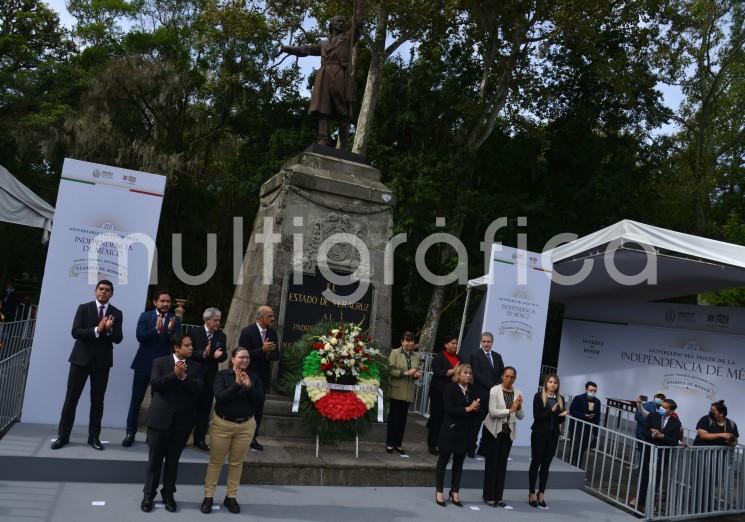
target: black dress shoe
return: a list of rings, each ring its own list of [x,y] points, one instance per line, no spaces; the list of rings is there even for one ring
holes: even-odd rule
[[[389,446],[386,446],[386,452],[390,454],[392,454],[394,450],[394,448]]]
[[[145,512],[151,512],[153,508],[153,501],[152,497],[146,496],[142,499],[141,506],[140,506],[142,511]]]
[[[175,512],[177,508],[177,505],[174,498],[172,494],[162,494],[162,497],[165,509],[170,512]]]
[[[200,509],[201,513],[208,514],[212,512],[213,502],[213,498],[211,497],[204,497]]]
[[[122,446],[126,447],[130,447],[132,446],[135,439],[135,435],[133,434],[126,434],[126,435],[122,442]]]
[[[263,451],[263,445],[262,445],[255,439],[254,438],[250,445],[250,448],[256,451]]]
[[[448,496],[450,501],[455,505],[459,507],[463,507],[463,503],[459,500],[455,500],[453,491],[451,489]]]
[[[240,513],[240,507],[237,501],[234,497],[228,497],[226,496],[223,503],[226,508],[232,513]]]
[[[97,450],[102,451],[104,450],[104,446],[98,438],[89,438],[88,440],[88,444],[93,448]]]
[[[469,451],[471,452],[467,452],[467,457],[473,459],[477,458],[474,451]]]
[[[51,449],[54,450],[60,449],[69,443],[69,439],[65,437],[58,437],[51,445]]]
[[[194,446],[204,451],[209,451],[210,449],[205,440],[203,439],[199,439],[194,442]]]

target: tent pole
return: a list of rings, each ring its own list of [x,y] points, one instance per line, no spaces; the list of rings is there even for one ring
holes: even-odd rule
[[[463,314],[459,332],[457,353],[460,352],[461,344],[463,337],[467,314],[471,291],[471,287],[467,287]]]

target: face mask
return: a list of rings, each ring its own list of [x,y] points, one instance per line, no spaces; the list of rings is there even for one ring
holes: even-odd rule
[[[587,393],[587,397],[591,399],[595,397],[596,393],[597,392],[593,392],[589,391]]]
[[[654,401],[655,405],[657,405],[658,406],[662,404],[662,399],[658,398],[655,398]]]
[[[666,411],[665,408],[661,407],[656,411],[661,415],[665,415]]]

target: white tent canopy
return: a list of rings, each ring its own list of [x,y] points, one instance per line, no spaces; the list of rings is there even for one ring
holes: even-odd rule
[[[552,258],[554,274],[568,276],[579,272],[584,262],[592,260],[592,269],[587,277],[577,284],[563,285],[554,280],[551,291],[551,300],[563,302],[576,298],[606,298],[631,301],[644,301],[664,299],[729,288],[745,287],[745,247],[728,243],[673,231],[629,220],[624,220],[547,252]],[[615,268],[624,275],[631,276],[641,273],[647,263],[651,263],[658,280],[653,284],[643,282],[633,285],[626,285],[616,282],[607,269],[604,260],[607,251],[611,255]],[[468,289],[487,285],[488,275],[468,281]]]
[[[52,224],[55,209],[20,182],[5,168],[0,165],[0,221],[42,228],[44,230],[43,241],[47,240]]]

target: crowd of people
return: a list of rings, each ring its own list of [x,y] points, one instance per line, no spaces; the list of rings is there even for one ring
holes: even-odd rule
[[[203,325],[181,334],[181,319],[171,312],[172,295],[164,289],[153,294],[153,309],[140,314],[135,332],[140,345],[131,365],[134,374],[123,447],[131,447],[135,441],[141,404],[149,386],[152,398],[145,423],[149,450],[141,510],[151,512],[159,484],[165,510],[176,511],[175,493],[179,458],[191,435],[194,446],[209,453],[201,512],[210,514],[221,468],[228,458],[227,489],[223,504],[232,513],[240,512],[237,495],[244,460],[249,450],[264,450],[256,437],[261,424],[266,392],[271,385],[271,363],[280,357],[273,310],[268,306],[258,307],[254,322],[241,331],[237,347],[228,353],[225,335],[220,329],[221,311],[208,307],[203,314]],[[574,397],[568,406],[560,391],[559,375],[548,374],[530,403],[516,386],[518,371],[493,350],[494,336],[489,332],[481,333],[479,348],[464,362],[458,354],[458,336],[444,337],[441,351],[432,359],[427,440],[428,451],[437,458],[435,469],[435,503],[463,506],[459,490],[465,457],[483,456],[484,467],[482,497],[488,506],[514,509],[503,499],[509,455],[527,407],[532,407],[530,462],[528,474],[528,502],[531,507],[549,509],[545,497],[550,469],[567,416],[572,420],[568,432],[572,440],[571,464],[581,467],[587,449],[593,445],[602,414],[596,383],[588,380],[583,393]],[[123,313],[110,302],[115,288],[109,280],[100,280],[95,288],[95,300],[79,305],[72,324],[73,343],[66,393],[56,437],[51,448],[57,451],[69,443],[77,406],[86,381],[90,381],[91,402],[87,443],[98,452],[104,450],[100,436],[106,387],[113,362],[113,345],[122,342]],[[414,398],[416,382],[423,374],[413,332],[404,332],[400,345],[389,354],[389,411],[385,451],[406,454],[403,444],[409,407]],[[684,439],[675,401],[659,392],[650,400],[638,396],[636,413],[637,439],[658,446],[678,446]],[[739,435],[736,424],[728,417],[724,401],[713,402],[709,414],[699,419],[694,445],[736,445]],[[643,507],[649,476],[649,451],[640,451],[640,496],[632,502]],[[444,494],[445,471],[452,460],[450,491]],[[220,365],[230,356],[229,368],[220,370]]]
[[[125,435],[121,446],[131,447],[135,441],[141,404],[149,386],[152,398],[145,421],[149,451],[141,507],[144,512],[152,511],[159,485],[165,510],[173,512],[177,509],[175,498],[178,462],[190,436],[195,447],[210,453],[205,476],[204,496],[200,509],[204,513],[211,513],[218,479],[226,456],[228,460],[227,489],[223,504],[232,513],[240,513],[240,507],[236,499],[244,461],[249,450],[262,451],[263,447],[256,438],[261,422],[266,390],[271,384],[271,362],[279,359],[280,354],[276,332],[270,327],[274,321],[274,312],[269,306],[262,306],[257,310],[255,323],[246,326],[241,332],[237,347],[230,352],[230,368],[221,370],[218,365],[228,358],[225,334],[220,330],[221,312],[215,308],[207,308],[203,314],[204,324],[182,335],[180,318],[171,312],[172,295],[162,289],[153,295],[153,309],[143,312],[138,319],[136,331],[139,347],[131,365],[133,381]],[[58,450],[69,444],[78,402],[86,382],[90,381],[91,397],[88,444],[97,451],[105,450],[100,438],[104,401],[110,368],[113,364],[113,345],[122,342],[122,312],[110,303],[114,290],[113,282],[102,280],[95,286],[95,300],[79,305],[73,321],[72,334],[75,341],[69,360],[70,364],[66,394],[58,428],[58,435],[50,448]]]
[[[483,457],[484,466],[482,498],[489,506],[513,509],[503,498],[508,459],[520,422],[524,417],[524,396],[516,386],[517,369],[504,365],[501,355],[493,349],[493,334],[483,331],[478,349],[464,362],[458,354],[458,337],[454,335],[443,338],[440,351],[432,360],[429,393],[428,446],[430,453],[437,456],[435,502],[444,507],[448,501],[461,507],[459,488],[465,458]],[[597,397],[598,385],[592,381],[586,382],[584,392],[574,397],[568,407],[560,391],[560,381],[557,374],[544,375],[541,389],[532,397],[531,458],[528,475],[528,504],[533,507],[548,509],[545,496],[551,463],[556,453],[563,423],[570,418],[566,433],[571,441],[570,463],[582,469],[588,448],[594,446],[601,420],[601,403]],[[643,395],[637,399],[636,434],[639,440],[658,446],[676,446],[684,443],[684,436],[675,401],[658,392],[650,402]],[[414,333],[405,332],[399,349],[392,351],[389,361],[391,369],[391,396],[403,403],[395,405],[396,411],[406,411],[414,398],[414,382],[422,376],[417,356],[412,356],[415,346]],[[735,446],[739,436],[736,423],[728,418],[724,400],[712,403],[710,412],[697,422],[694,446],[708,445]],[[405,425],[405,414],[396,413],[395,429],[389,419],[386,450],[405,454],[402,444]],[[649,452],[637,448],[641,498],[632,500],[632,505],[643,506],[649,477]],[[446,499],[444,493],[445,470],[452,459],[451,487]],[[407,394],[401,395],[393,391],[406,388]]]

